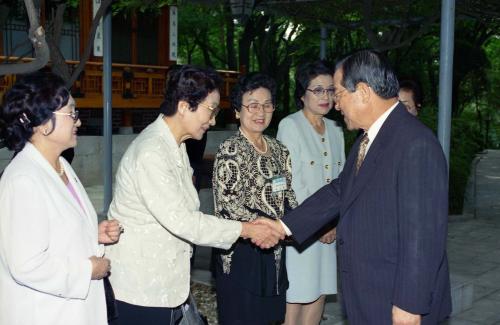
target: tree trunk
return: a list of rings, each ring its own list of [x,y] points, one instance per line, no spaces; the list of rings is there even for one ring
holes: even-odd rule
[[[239,48],[238,47],[239,55],[239,70],[245,69],[244,70],[248,71],[250,60],[250,50],[251,44],[253,40],[254,32],[253,19],[249,18],[246,25],[245,24],[244,30],[239,40],[238,44]]]
[[[40,26],[36,8],[35,7],[32,0],[24,0],[30,22],[29,37],[33,45],[35,52],[35,59],[32,61],[27,63],[9,64],[4,64],[0,65],[0,75],[29,73],[40,69],[46,65],[49,59],[50,51],[46,41],[44,29]]]
[[[230,70],[238,70],[237,64],[236,49],[235,50],[234,34],[235,28],[233,20],[230,9],[227,3],[224,6],[224,10],[226,30],[226,42],[227,64],[227,68]]]
[[[58,75],[64,80],[67,85],[71,78],[70,70],[68,64],[66,64],[65,59],[60,50],[60,43],[61,37],[64,21],[64,13],[66,9],[66,3],[62,3],[57,6],[55,17],[54,16],[52,20],[52,27],[50,31],[48,28],[47,41],[50,49],[51,71]]]
[[[290,110],[290,77],[289,79],[291,60],[287,59],[286,59],[288,62],[283,70],[284,79],[282,84],[283,94],[283,102],[282,100],[283,106],[283,116],[287,116],[289,114]]]
[[[203,41],[197,38],[196,40],[195,38],[195,42],[198,46],[202,52],[203,57],[205,66],[212,67],[212,68],[215,67],[211,59],[211,58],[207,44],[207,39],[206,41],[207,35],[205,34],[197,36],[199,37],[203,37],[205,40]]]
[[[438,83],[436,79],[436,70],[433,65],[434,58],[430,56],[427,60],[427,73],[430,86],[431,100],[431,102],[436,103],[438,102]]]

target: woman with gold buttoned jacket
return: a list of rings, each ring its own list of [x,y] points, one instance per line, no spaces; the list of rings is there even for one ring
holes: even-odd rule
[[[335,122],[325,117],[332,108],[336,96],[333,86],[333,71],[323,61],[317,61],[304,64],[297,69],[295,80],[295,100],[299,111],[288,116],[280,122],[277,138],[285,144],[290,152],[292,167],[292,187],[297,197],[297,201],[301,203],[319,189],[337,177],[343,167],[345,160],[343,130]],[[287,268],[290,285],[287,294],[287,300],[286,325],[299,324],[318,324],[321,319],[326,295],[337,293],[337,283],[335,229],[332,224],[328,229],[318,235],[318,240],[305,249],[291,246],[287,246]]]

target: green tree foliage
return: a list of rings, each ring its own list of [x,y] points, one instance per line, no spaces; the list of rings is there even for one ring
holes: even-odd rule
[[[227,1],[220,1],[215,5],[179,2],[180,20],[180,52],[184,62],[209,65],[222,69],[235,69],[241,68],[245,71],[262,71],[274,77],[279,84],[278,99],[279,106],[271,127],[275,127],[281,118],[295,110],[293,98],[293,76],[296,66],[303,62],[317,59],[319,55],[320,27],[325,25],[329,31],[327,42],[327,60],[332,63],[352,51],[363,48],[374,48],[386,53],[401,77],[417,79],[423,84],[425,98],[425,107],[421,119],[434,130],[437,125],[437,106],[439,91],[440,28],[440,1],[425,0],[405,1],[388,0],[322,1],[257,1],[250,15],[236,23],[232,18]],[[499,39],[500,5],[495,0],[456,0],[456,15],[453,91],[453,113],[450,166],[450,210],[456,214],[462,209],[463,195],[473,156],[486,146],[498,148],[500,135],[498,114],[500,86],[500,50]],[[351,144],[356,136],[356,132],[346,132],[346,143]],[[332,111],[333,118],[341,120],[340,116]]]

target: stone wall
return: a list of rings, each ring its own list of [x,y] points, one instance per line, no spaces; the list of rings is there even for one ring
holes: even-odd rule
[[[72,165],[84,186],[93,186],[102,184],[103,145],[102,136],[78,136],[78,144],[75,150],[75,156]],[[125,151],[137,134],[130,135],[113,135],[113,151],[112,155],[113,163],[113,175],[116,171],[119,163]],[[220,143],[233,134],[236,131],[208,131],[207,144],[205,154],[208,157],[214,157]],[[0,171],[4,169],[12,157],[12,153],[4,148],[0,150]]]
[[[73,168],[79,177],[84,186],[92,186],[102,184],[103,145],[102,136],[78,136],[78,144],[75,150],[75,155],[72,164]],[[136,134],[131,135],[113,135],[113,151],[112,155],[113,163],[113,174],[115,173],[121,158],[128,146],[136,136]],[[9,162],[13,153],[4,148],[0,150],[0,170],[3,170]]]

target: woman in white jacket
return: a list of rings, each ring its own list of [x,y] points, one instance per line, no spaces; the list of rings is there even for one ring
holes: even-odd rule
[[[5,95],[0,113],[0,130],[7,147],[15,152],[15,156],[5,170],[0,183],[0,324],[19,325],[89,325],[107,325],[105,300],[102,279],[110,270],[110,261],[103,257],[102,244],[116,242],[120,232],[117,221],[104,221],[98,226],[96,213],[82,185],[71,167],[64,158],[60,157],[62,151],[75,146],[77,142],[77,129],[81,125],[74,101],[61,78],[51,73],[37,72],[20,79]]]
[[[200,212],[198,195],[192,181],[192,172],[186,151],[184,141],[190,138],[200,140],[209,127],[214,125],[220,101],[219,87],[222,81],[215,71],[186,65],[171,73],[158,118],[142,131],[129,147],[123,157],[116,175],[116,188],[109,212],[110,217],[119,220],[126,230],[118,244],[111,246],[107,254],[113,264],[113,272],[110,278],[116,296],[119,318],[113,321],[112,325],[174,324],[181,305],[187,300],[189,292],[191,244],[209,246],[227,249],[240,237],[250,238],[260,246],[269,247],[277,243],[280,235],[266,226],[221,219]]]

